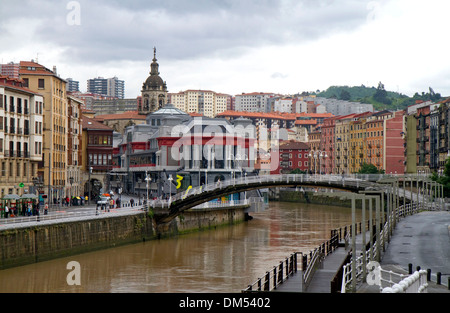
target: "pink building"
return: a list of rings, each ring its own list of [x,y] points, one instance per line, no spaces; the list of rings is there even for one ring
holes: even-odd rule
[[[384,138],[385,142],[384,146],[385,146],[384,152],[385,154],[385,173],[388,174],[392,173],[393,174],[404,174],[405,170],[404,161],[405,161],[404,148],[404,143],[405,141],[403,137],[405,131],[403,119],[405,111],[398,111],[393,113],[393,117],[385,120]]]
[[[335,169],[334,162],[335,129],[335,123],[339,116],[325,119],[322,125],[321,129],[321,133],[320,152],[316,151],[315,153],[319,153],[319,157],[317,159],[318,164],[320,168],[320,173],[328,174],[333,173]],[[321,151],[322,158],[319,160]],[[312,152],[313,156],[314,159],[314,152]]]

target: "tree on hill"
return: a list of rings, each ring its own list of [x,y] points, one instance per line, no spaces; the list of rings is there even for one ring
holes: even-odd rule
[[[347,90],[343,89],[342,88],[339,98],[340,100],[344,100],[348,101],[351,100],[351,95]]]
[[[373,99],[378,102],[389,105],[392,103],[392,100],[388,98],[387,93],[387,92],[384,87],[384,86],[380,81],[378,87],[373,97]]]

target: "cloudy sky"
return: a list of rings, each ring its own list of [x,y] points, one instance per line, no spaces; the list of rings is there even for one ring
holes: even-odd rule
[[[56,0],[0,0],[0,61],[4,63],[35,59],[51,70],[55,65],[61,78],[72,78],[79,81],[81,91],[86,91],[86,80],[95,77],[117,77],[125,81],[126,98],[136,97],[149,73],[153,47],[157,47],[157,57],[161,76],[167,83],[169,93],[189,89],[206,89],[234,95],[244,92],[273,92],[287,94],[305,91],[323,90],[332,85],[376,86],[380,80],[388,90],[397,91],[411,96],[416,92],[428,91],[429,86],[446,97],[450,95],[449,21],[450,1],[444,0],[232,0],[82,0],[75,1]]]

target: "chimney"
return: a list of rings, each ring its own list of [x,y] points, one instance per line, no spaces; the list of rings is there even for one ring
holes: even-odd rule
[[[53,71],[56,76],[57,74],[57,70],[56,66],[53,66]]]

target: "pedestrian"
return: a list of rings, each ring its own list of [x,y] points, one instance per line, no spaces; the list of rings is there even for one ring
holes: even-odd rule
[[[6,204],[5,206],[4,217],[7,218],[8,218],[9,210],[8,206]]]
[[[109,208],[112,209],[114,208],[114,201],[111,197],[109,203]]]
[[[44,215],[47,215],[48,213],[48,203],[45,203],[44,211]]]
[[[131,197],[130,202],[131,207],[133,207],[134,203],[134,199],[132,198]]]

